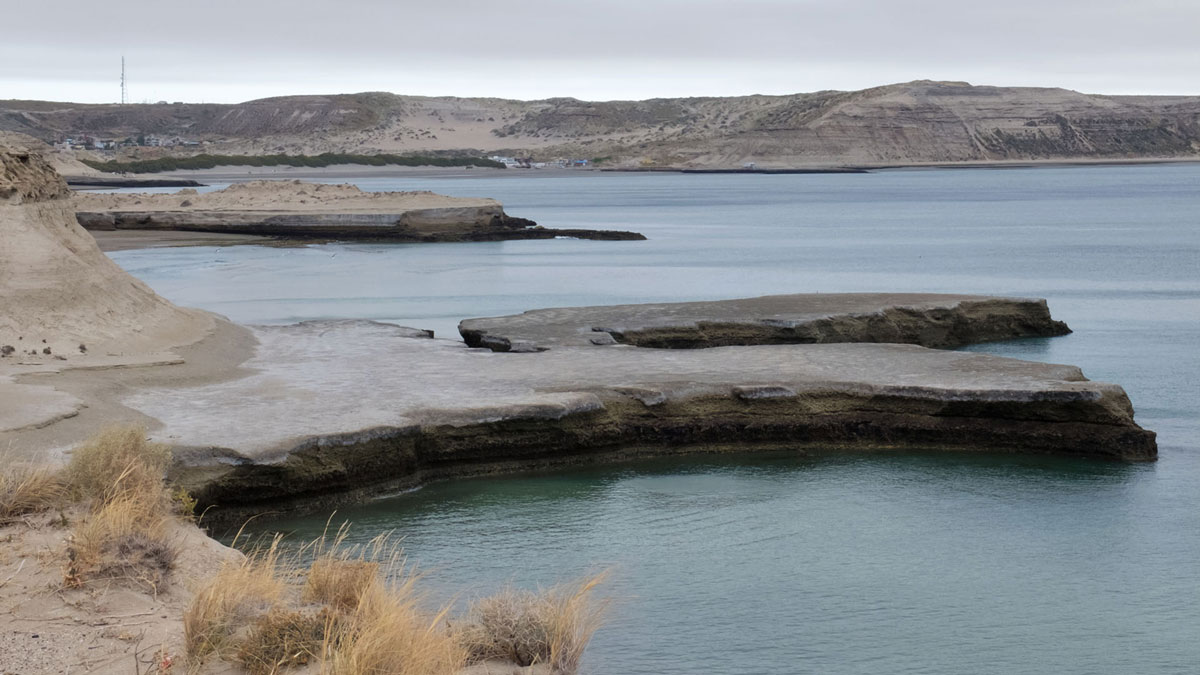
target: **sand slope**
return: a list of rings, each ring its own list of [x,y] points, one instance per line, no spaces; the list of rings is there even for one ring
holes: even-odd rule
[[[104,424],[144,420],[130,411],[113,406],[113,391],[96,389],[130,366],[183,363],[178,348],[200,342],[225,323],[212,314],[177,307],[125,272],[100,251],[91,235],[77,224],[69,191],[62,179],[39,153],[28,150],[30,139],[0,133],[0,441],[20,451],[61,447],[79,440]],[[92,396],[64,389],[61,382],[48,383],[46,375],[82,368],[89,369]],[[13,434],[42,433],[37,444]],[[77,426],[60,422],[82,417],[90,418]],[[108,374],[90,372],[97,369],[109,370]]]
[[[158,353],[195,341],[211,331],[214,319],[207,314],[174,306],[120,268],[99,250],[93,238],[75,222],[73,205],[64,181],[40,155],[25,151],[11,135],[0,135],[0,351],[12,351],[0,364],[0,369],[14,362],[48,362],[112,356],[125,357]]]

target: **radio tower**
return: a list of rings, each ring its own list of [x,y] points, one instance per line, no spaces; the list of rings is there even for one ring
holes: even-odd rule
[[[123,55],[121,61],[121,104],[128,104],[125,69],[125,60]]]

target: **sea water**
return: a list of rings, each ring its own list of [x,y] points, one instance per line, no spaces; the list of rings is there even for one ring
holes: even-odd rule
[[[457,320],[555,306],[733,298],[775,293],[881,291],[977,293],[1044,297],[1073,335],[973,346],[972,351],[1077,365],[1092,379],[1118,382],[1130,393],[1140,424],[1159,433],[1160,461],[1135,465],[1047,457],[912,453],[720,456],[646,461],[569,471],[448,482],[339,512],[359,541],[393,529],[439,599],[470,597],[510,584],[533,588],[609,568],[610,619],[589,648],[585,668],[592,673],[1200,673],[1200,164],[1162,166],[898,171],[856,175],[569,174],[546,177],[366,178],[354,181],[367,190],[424,190],[501,199],[509,213],[552,227],[631,229],[648,235],[645,242],[545,241],[417,245],[331,244],[299,248],[203,247],[115,252],[112,258],[170,299],[253,324],[319,318],[370,318],[435,330],[439,337],[455,338]],[[328,515],[270,522],[300,539],[318,535]]]

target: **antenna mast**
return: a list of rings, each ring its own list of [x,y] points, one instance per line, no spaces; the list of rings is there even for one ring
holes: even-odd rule
[[[121,62],[121,104],[128,104],[125,69],[125,59],[122,55]]]

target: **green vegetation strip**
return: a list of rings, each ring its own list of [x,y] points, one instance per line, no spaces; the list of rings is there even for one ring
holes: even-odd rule
[[[217,155],[203,154],[187,157],[166,157],[155,159],[124,162],[113,161],[101,162],[83,159],[83,163],[100,171],[119,173],[156,173],[177,170],[193,170],[213,168],[219,166],[288,166],[317,168],[340,164],[379,166],[389,165],[453,167],[470,166],[494,168],[505,168],[504,164],[484,158],[466,157],[444,157],[385,154],[368,155],[339,153],[324,153],[317,155]]]

